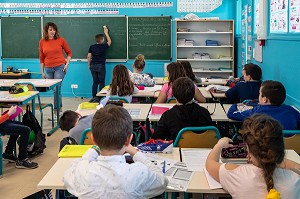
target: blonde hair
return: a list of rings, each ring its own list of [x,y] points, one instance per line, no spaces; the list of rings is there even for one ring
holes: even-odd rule
[[[138,54],[135,59],[134,64],[133,66],[137,69],[141,71],[143,71],[145,67],[145,59],[144,55],[140,54]]]

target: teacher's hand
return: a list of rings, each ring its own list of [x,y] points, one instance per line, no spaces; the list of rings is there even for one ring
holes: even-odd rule
[[[68,65],[68,63],[66,63],[64,67],[63,72],[67,73]]]
[[[42,74],[42,78],[45,79],[46,79],[46,76],[43,72]]]

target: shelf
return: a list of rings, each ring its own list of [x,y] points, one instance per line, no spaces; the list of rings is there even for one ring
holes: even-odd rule
[[[205,62],[229,62],[234,60],[231,59],[176,59],[179,61],[191,61],[202,62],[200,61]]]
[[[234,46],[230,45],[222,45],[218,46],[176,46],[179,48],[231,48]]]
[[[233,34],[233,32],[177,32],[177,34]]]

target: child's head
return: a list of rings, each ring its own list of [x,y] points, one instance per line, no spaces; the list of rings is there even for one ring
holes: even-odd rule
[[[248,149],[248,156],[249,160],[253,162],[253,164],[261,168],[263,171],[265,182],[266,182],[268,191],[273,188],[274,184],[272,176],[277,165],[281,163],[284,159],[285,153],[285,148],[283,138],[282,127],[278,121],[269,116],[262,114],[254,114],[254,115],[246,119],[243,124],[242,130],[243,138],[247,145]]]
[[[180,62],[181,64],[182,65],[187,77],[189,77],[192,81],[196,81],[195,74],[193,72],[191,65],[189,61],[182,61]]]
[[[286,92],[285,88],[281,82],[270,80],[268,80],[263,82],[260,88],[259,103],[262,104],[269,104],[278,106],[282,104],[285,101],[286,97]]]
[[[100,44],[104,42],[104,35],[102,34],[97,34],[95,37],[95,39],[96,43]]]
[[[111,94],[114,95],[123,96],[132,95],[134,90],[134,85],[130,78],[127,68],[124,65],[120,64],[119,64],[114,67],[113,72],[112,83],[110,87],[111,91]]]
[[[181,77],[185,77],[186,75],[184,70],[182,66],[179,62],[173,62],[167,65],[167,69],[169,76],[168,75],[169,85],[173,83],[177,78]]]
[[[182,103],[180,104],[185,104],[193,100],[195,93],[195,88],[194,84],[191,79],[190,79],[187,77],[181,77],[177,79],[176,79],[173,84],[172,87],[173,96],[176,98],[177,102]]]
[[[101,150],[111,150],[118,151],[122,149],[124,145],[128,145],[131,141],[133,128],[132,123],[132,119],[127,110],[119,106],[109,104],[103,108],[98,110],[95,114],[93,118],[92,125],[92,131],[94,142],[99,146]]]
[[[142,72],[144,70],[145,66],[145,59],[144,55],[140,54],[138,54],[135,59],[133,67],[138,71],[136,72]]]
[[[260,67],[258,65],[251,63],[247,64],[245,64],[243,68],[244,70],[244,79],[245,81],[256,80],[261,80],[262,75],[262,71]]]
[[[73,128],[75,126],[76,126],[81,116],[79,116],[81,115],[77,113],[74,111],[68,110],[63,113],[63,114],[60,118],[59,123],[61,130],[62,130],[70,132],[68,131]]]

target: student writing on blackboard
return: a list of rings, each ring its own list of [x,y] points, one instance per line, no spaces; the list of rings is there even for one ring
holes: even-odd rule
[[[140,54],[136,56],[133,66],[133,72],[132,72],[129,70],[130,77],[134,84],[138,85],[142,85],[148,87],[153,87],[155,84],[155,82],[149,74],[142,73],[145,67],[145,59],[144,55]]]
[[[92,96],[95,97],[98,91],[98,84],[99,86],[99,90],[101,90],[105,85],[105,80],[106,70],[105,66],[106,56],[106,52],[107,48],[111,45],[112,41],[109,35],[107,26],[103,26],[105,35],[108,43],[104,43],[104,35],[102,34],[97,34],[95,37],[96,44],[90,46],[89,49],[87,57],[88,62],[88,66],[91,71],[92,76],[93,80],[92,91]]]
[[[61,79],[63,80],[68,68],[72,54],[72,52],[67,42],[63,37],[59,36],[58,27],[53,22],[49,22],[44,26],[43,33],[43,38],[39,41],[40,59],[40,65],[43,78],[52,79]],[[55,113],[60,108],[61,110],[62,104],[61,89],[59,88],[60,105],[56,105],[56,88],[54,88],[54,103]],[[67,58],[64,57],[64,51],[67,55]],[[62,81],[59,86],[60,88]]]

